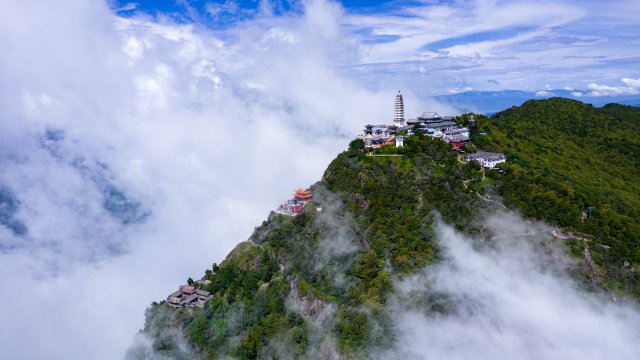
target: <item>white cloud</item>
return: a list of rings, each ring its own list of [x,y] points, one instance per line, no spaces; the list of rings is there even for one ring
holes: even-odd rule
[[[550,92],[545,90],[540,90],[542,91],[536,91],[535,93],[535,97],[550,97],[554,96],[554,94]]]
[[[24,236],[0,226],[0,286],[25,296],[18,301],[12,296],[2,297],[0,314],[5,328],[0,343],[5,357],[119,359],[144,321],[144,308],[153,301],[161,300],[188,277],[199,277],[214,261],[218,262],[297,187],[317,182],[329,162],[368,121],[383,122],[392,117],[394,90],[376,92],[368,90],[336,71],[335,61],[355,56],[358,46],[342,33],[339,8],[321,1],[309,3],[306,14],[284,18],[260,17],[228,30],[230,40],[222,40],[195,26],[151,22],[145,18],[119,19],[102,3],[71,0],[65,3],[30,0],[0,5],[0,47],[7,49],[0,61],[0,107],[0,187],[10,190],[19,206],[13,216],[28,229]],[[405,92],[407,107],[424,110],[409,91]],[[270,29],[281,29],[278,41],[261,41]]]
[[[130,58],[132,63],[134,63],[142,57],[144,53],[145,48],[143,43],[134,36],[130,36],[126,41],[123,46],[123,50]]]
[[[393,42],[368,45],[366,62],[380,61],[385,62],[413,57],[426,45],[432,42],[478,33],[505,29],[515,26],[522,27],[531,26],[540,29],[549,28],[577,20],[585,15],[585,11],[569,3],[547,2],[543,4],[524,1],[518,2],[472,1],[437,5],[429,4],[404,7],[400,9],[398,15],[354,15],[346,18],[349,25],[373,29],[373,35],[400,35],[399,39]],[[533,35],[514,33],[513,40],[470,42],[450,48],[453,54],[460,57],[464,54],[480,52],[487,56],[493,47],[527,39]],[[536,34],[535,30],[530,34]]]
[[[208,3],[205,5],[205,9],[209,15],[213,17],[217,17],[225,13],[230,14],[235,14],[239,10],[239,6],[237,5],[236,1],[232,0],[228,0],[221,4],[217,3]]]
[[[133,3],[127,3],[120,7],[116,9],[116,11],[121,12],[136,10],[138,7],[138,5],[139,4],[131,2]]]
[[[519,89],[534,88],[543,89],[549,79],[570,84],[572,88],[584,88],[584,73],[595,79],[627,76],[640,70],[637,53],[628,49],[640,47],[640,33],[636,25],[640,20],[640,15],[632,1],[620,1],[605,10],[598,1],[564,1],[542,2],[525,0],[516,2],[498,1],[460,1],[435,4],[431,2],[399,6],[389,13],[377,14],[346,14],[345,23],[355,37],[372,40],[360,46],[360,63],[369,67],[372,74],[380,70],[377,64],[394,65],[396,71],[388,77],[409,74],[415,70],[414,61],[420,60],[423,66],[429,67],[430,83],[428,90],[434,94],[446,94],[452,83],[463,77],[481,91],[489,86],[485,78],[498,80],[503,88]],[[377,87],[393,83],[393,79],[378,74],[370,77]],[[408,80],[414,88],[420,88],[420,78]],[[388,37],[387,41],[375,41],[380,34]]]
[[[383,359],[547,359],[626,359],[635,357],[640,351],[640,331],[637,326],[640,316],[636,308],[616,304],[601,294],[588,293],[579,289],[576,283],[565,275],[571,265],[558,242],[551,237],[550,230],[541,224],[526,222],[510,214],[493,214],[484,224],[486,233],[496,234],[488,239],[470,238],[445,225],[437,227],[438,244],[443,247],[445,260],[439,265],[426,268],[423,274],[411,277],[397,284],[400,295],[390,303],[398,343],[391,351],[380,354]]]
[[[592,83],[587,86],[590,91],[584,95],[588,96],[596,97],[607,96],[635,95],[640,94],[640,80],[625,78],[621,81],[629,86],[615,86],[603,85]]]
[[[638,79],[626,78],[622,78],[624,79],[620,80],[628,86],[636,89],[640,89],[640,78]]]
[[[299,40],[296,34],[279,27],[276,27],[269,29],[263,38],[263,43],[270,40],[274,40],[286,43],[293,44],[297,43]]]
[[[475,90],[473,88],[468,86],[465,86],[461,88],[453,88],[449,89],[449,93],[451,94],[455,94],[465,92],[471,91]]]

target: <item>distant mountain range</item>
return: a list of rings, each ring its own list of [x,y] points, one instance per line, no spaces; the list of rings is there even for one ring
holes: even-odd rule
[[[555,96],[573,99],[600,107],[610,103],[615,103],[640,107],[640,95],[616,96],[606,96],[596,97],[583,95],[579,97],[573,96],[572,93],[579,92],[584,94],[588,92],[583,90],[574,90],[554,89],[552,90],[530,91],[514,90],[492,91],[471,91],[449,95],[436,96],[435,99],[459,109],[462,113],[469,112],[484,113],[491,116],[494,113],[513,106],[521,106],[526,100],[536,99],[538,100]]]

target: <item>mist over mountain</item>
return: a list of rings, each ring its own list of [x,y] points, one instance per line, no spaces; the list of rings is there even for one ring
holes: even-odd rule
[[[443,224],[437,224],[438,239],[445,255],[442,262],[402,281],[397,285],[400,301],[391,301],[391,316],[394,320],[394,328],[398,333],[396,346],[376,357],[382,359],[396,358],[503,359],[573,359],[586,358],[601,359],[634,357],[640,350],[636,342],[640,334],[635,324],[640,314],[636,305],[618,305],[593,293],[586,294],[566,273],[568,264],[561,245],[551,239],[550,230],[541,223],[523,221],[517,214],[498,212],[485,219],[485,228],[495,234],[492,238],[480,240],[466,236]],[[443,314],[426,311],[420,299],[434,293],[442,294],[452,301],[446,305],[452,309]]]
[[[14,358],[29,359],[49,357],[107,359],[122,358],[144,318],[144,309],[187,275],[198,272],[213,259],[221,260],[296,184],[313,182],[325,170],[316,165],[328,163],[360,125],[358,116],[374,118],[384,113],[385,99],[394,93],[372,92],[338,75],[328,64],[340,40],[339,33],[326,33],[315,29],[333,26],[335,10],[332,6],[317,8],[311,15],[286,24],[252,22],[235,41],[225,42],[205,29],[186,24],[156,22],[144,17],[121,19],[103,2],[66,1],[62,2],[28,1],[0,5],[0,45],[7,50],[0,61],[0,106],[0,284],[18,294],[30,294],[17,302],[3,297],[0,315],[6,326],[0,338],[0,348]],[[289,62],[281,63],[283,52],[288,53]]]
[[[632,357],[640,352],[638,328],[640,289],[638,238],[637,188],[638,135],[638,109],[614,104],[601,109],[569,99],[554,98],[529,102],[487,118],[477,114],[471,128],[475,146],[509,154],[504,173],[482,169],[474,162],[464,163],[444,140],[411,134],[401,147],[388,146],[375,150],[361,148],[356,140],[330,164],[321,181],[311,187],[315,197],[297,217],[273,212],[247,241],[237,246],[220,265],[213,264],[194,285],[213,296],[203,308],[172,308],[167,301],[154,302],[148,310],[146,325],[127,355],[133,360],[167,356],[175,358],[370,358],[391,359],[445,357],[454,359],[485,358],[559,359],[574,358],[608,359]],[[600,188],[601,180],[614,184],[622,179],[626,186]],[[589,168],[575,165],[583,158],[591,159]],[[467,123],[471,115],[466,114],[455,121]],[[619,139],[625,146],[618,149],[611,139]],[[583,154],[575,154],[572,147],[582,147]],[[557,157],[552,149],[562,146]],[[545,167],[553,159],[553,170]],[[589,206],[589,215],[581,214]]]
[[[0,285],[9,291],[0,301],[2,358],[118,359],[130,355],[189,357],[207,353],[299,357],[398,355],[399,336],[408,330],[392,315],[394,302],[411,311],[420,306],[415,328],[426,325],[418,319],[495,301],[469,288],[469,303],[458,299],[461,288],[426,292],[424,306],[408,303],[402,289],[421,291],[441,284],[424,274],[456,261],[441,230],[452,226],[465,243],[490,242],[482,222],[516,213],[577,235],[560,242],[568,252],[570,280],[561,276],[547,284],[577,285],[573,299],[599,299],[606,314],[589,318],[605,324],[611,314],[633,315],[615,307],[637,298],[636,128],[627,107],[607,106],[603,111],[571,105],[558,119],[547,109],[530,121],[563,141],[560,147],[526,127],[526,114],[540,111],[532,104],[488,122],[480,114],[476,118],[487,137],[481,149],[505,152],[513,168],[502,177],[456,164],[447,145],[407,140],[412,152],[369,159],[354,151],[339,155],[365,124],[387,124],[393,120],[393,98],[401,89],[408,119],[429,111],[452,116],[502,111],[529,98],[544,99],[559,95],[589,103],[633,101],[640,90],[640,17],[635,0],[481,1],[218,0],[62,1],[26,0],[0,3]],[[192,313],[152,305],[144,333],[135,335],[145,324],[145,308],[165,299],[190,277],[198,282],[215,264],[221,268],[208,308]],[[311,186],[323,209],[288,222],[270,214],[299,187]],[[548,327],[533,325],[530,318],[504,328],[524,327],[537,334]],[[557,309],[564,302],[543,294],[537,300]],[[500,213],[491,207],[500,196],[510,211]],[[509,100],[482,100],[504,90]],[[612,335],[627,325],[621,320],[610,325]],[[561,128],[547,128],[545,119],[560,120]],[[620,355],[631,347],[619,342]],[[583,211],[594,221],[580,221]],[[526,93],[512,97],[507,89]],[[574,142],[587,134],[589,142]],[[423,354],[416,347],[407,354]],[[415,286],[404,285],[416,276]]]

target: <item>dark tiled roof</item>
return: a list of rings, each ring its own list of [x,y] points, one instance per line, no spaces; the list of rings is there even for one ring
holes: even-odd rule
[[[197,295],[204,296],[208,296],[211,294],[208,291],[197,289],[196,292]]]
[[[471,154],[467,155],[467,159],[477,159],[481,158],[489,160],[498,160],[505,159],[505,155],[501,153],[497,153],[480,151],[480,152],[473,154]]]
[[[182,301],[181,303],[187,305],[192,302],[196,300],[198,298],[197,294],[191,294],[191,295]]]
[[[432,123],[427,125],[427,127],[432,128],[444,127],[451,126],[457,126],[457,124],[453,122],[449,121],[440,121],[442,122]]]
[[[435,112],[423,112],[419,117],[419,119],[438,119],[441,117]]]
[[[187,294],[191,294],[195,292],[195,287],[187,285],[183,285],[181,286],[180,287],[180,291],[181,291]]]

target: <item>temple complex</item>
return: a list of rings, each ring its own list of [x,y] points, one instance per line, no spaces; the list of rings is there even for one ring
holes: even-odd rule
[[[458,149],[469,141],[469,129],[458,125],[452,116],[441,116],[434,112],[425,112],[416,118],[412,118],[405,121],[403,96],[399,91],[395,99],[393,124],[373,125],[367,124],[362,133],[356,137],[364,141],[365,147],[372,148],[376,148],[387,145],[403,146],[404,139],[396,139],[403,135],[410,135],[415,131],[419,131],[425,135],[442,139]]]
[[[206,303],[212,298],[212,295],[207,291],[199,289],[193,286],[187,285],[181,285],[178,290],[167,297],[167,303],[171,306],[175,308],[182,308],[186,307],[191,308],[196,307],[203,308]]]

